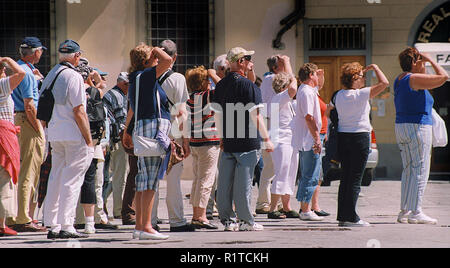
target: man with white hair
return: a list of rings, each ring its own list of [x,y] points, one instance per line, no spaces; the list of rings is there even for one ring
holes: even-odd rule
[[[20,147],[21,167],[18,184],[18,211],[15,223],[12,228],[18,232],[46,232],[46,229],[39,226],[33,222],[34,209],[36,205],[33,201],[33,196],[37,194],[36,188],[39,180],[40,168],[43,161],[45,146],[45,135],[40,121],[36,118],[39,95],[38,88],[38,83],[35,76],[37,69],[33,66],[38,63],[43,53],[47,48],[43,46],[40,40],[35,37],[26,37],[22,42],[19,49],[21,59],[18,62],[19,66],[26,72],[26,76],[12,94],[15,107],[15,124],[22,129],[18,136]]]
[[[189,98],[185,77],[182,74],[172,71],[173,66],[177,58],[177,45],[171,40],[165,40],[161,42],[160,47],[173,59],[171,68],[157,79],[159,83],[169,99],[169,103],[172,114],[172,121],[175,119],[174,114],[176,115],[180,113],[187,114],[186,103]],[[188,223],[184,215],[183,197],[181,190],[180,179],[183,169],[183,161],[174,166],[170,172],[164,178],[167,182],[167,186],[166,203],[168,211],[170,227],[170,232],[191,232],[195,231],[195,227]],[[159,198],[159,190],[156,194],[155,200],[153,208],[152,223],[153,227],[157,225],[157,210]],[[183,145],[186,158],[190,154],[189,139],[180,138],[176,141]],[[177,127],[175,123],[172,127]]]
[[[51,228],[46,238],[50,239],[63,238],[84,238],[88,235],[77,233],[73,225],[76,207],[86,172],[93,158],[94,146],[90,131],[90,127],[86,109],[86,93],[82,76],[74,70],[79,63],[81,56],[80,46],[74,40],[67,40],[59,46],[60,62],[52,69],[43,82],[42,89],[47,89],[53,82],[54,107],[48,127],[48,138],[52,148],[52,167],[49,178],[46,199],[44,205],[44,223]]]

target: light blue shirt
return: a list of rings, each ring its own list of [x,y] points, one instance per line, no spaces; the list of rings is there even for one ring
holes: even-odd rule
[[[39,98],[38,83],[32,71],[36,68],[30,63],[26,63],[19,59],[18,63],[26,73],[25,77],[16,89],[13,91],[12,96],[15,106],[15,112],[24,112],[25,110],[24,103],[24,99],[30,98],[34,100],[35,107],[37,107],[38,102]]]

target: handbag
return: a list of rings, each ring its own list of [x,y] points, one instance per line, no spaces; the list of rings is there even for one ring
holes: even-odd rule
[[[157,89],[156,95],[157,99],[157,107],[159,114],[157,130],[157,134],[155,138],[150,138],[139,135],[137,130],[138,128],[137,122],[139,102],[140,74],[136,77],[136,103],[135,128],[133,134],[134,154],[139,157],[161,157],[165,156],[170,149],[171,143],[170,139],[167,134],[160,131],[161,110],[160,105],[160,95]]]
[[[433,135],[432,143],[433,147],[446,147],[448,143],[448,139],[446,127],[445,122],[433,108],[432,111],[432,115],[433,125],[432,129]]]

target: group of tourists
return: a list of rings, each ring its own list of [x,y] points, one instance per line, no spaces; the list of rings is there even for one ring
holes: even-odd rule
[[[378,65],[361,66],[358,62],[345,64],[341,69],[341,90],[335,89],[331,102],[327,104],[321,96],[325,81],[325,71],[312,63],[305,63],[296,74],[287,55],[272,55],[267,60],[268,72],[261,78],[256,76],[252,59],[255,52],[236,47],[215,60],[211,69],[201,66],[190,68],[184,75],[173,71],[177,56],[177,46],[172,40],[165,40],[157,48],[141,43],[130,51],[130,70],[119,73],[116,86],[109,90],[106,85],[108,74],[92,66],[77,42],[68,39],[59,45],[59,62],[45,77],[34,67],[46,49],[37,37],[26,37],[20,46],[20,58],[17,62],[7,57],[0,57],[0,235],[14,236],[21,232],[46,232],[48,239],[85,238],[99,229],[119,229],[109,219],[121,219],[123,225],[135,225],[132,238],[143,240],[166,240],[170,235],[160,233],[158,214],[160,180],[167,180],[166,202],[171,232],[192,232],[198,229],[219,229],[212,221],[216,214],[226,231],[261,231],[265,228],[255,221],[255,214],[265,214],[271,219],[298,218],[303,221],[320,221],[331,214],[322,210],[319,204],[320,185],[327,168],[321,163],[325,144],[329,139],[336,139],[338,156],[343,173],[339,186],[337,216],[339,227],[370,227],[356,212],[362,178],[369,154],[372,126],[370,120],[370,100],[382,93],[390,83]],[[429,90],[439,87],[448,79],[448,74],[428,56],[409,47],[398,56],[403,73],[395,80],[396,133],[404,168],[402,178],[400,223],[436,224],[437,220],[429,217],[422,211],[423,197],[430,170],[433,99]],[[180,181],[183,170],[183,161],[191,155],[194,178],[189,196],[193,211],[190,223],[185,216]],[[258,183],[259,191],[255,211],[252,210],[252,189],[254,182]],[[368,71],[373,71],[378,82],[368,87],[366,79]],[[43,209],[43,225],[36,219],[36,206]],[[425,74],[425,62],[430,62],[436,74]],[[106,203],[112,192],[113,211],[107,212]],[[300,211],[294,211],[291,202],[294,195],[299,203]]]

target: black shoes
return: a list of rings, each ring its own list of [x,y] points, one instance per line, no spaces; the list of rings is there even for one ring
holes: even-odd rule
[[[106,223],[102,223],[96,224],[94,225],[95,229],[108,230],[117,230],[120,228],[116,225],[114,225],[109,222],[108,223],[104,224]]]
[[[187,224],[182,226],[176,227],[170,227],[170,232],[193,232],[197,229],[196,228],[195,226],[190,224]]]
[[[86,238],[90,237],[86,234],[84,234],[75,232],[75,233],[64,231],[60,231],[59,235],[59,239],[73,239]]]
[[[215,225],[209,222],[208,223],[197,220],[192,220],[191,225],[195,226],[195,228],[200,229],[207,229],[214,230],[212,229],[217,229],[219,228]]]
[[[47,240],[48,239],[54,240],[59,238],[59,233],[54,232],[50,231],[49,231],[47,236]]]
[[[75,233],[64,231],[60,231],[59,233],[55,232],[49,231],[47,235],[47,239],[55,240],[56,239],[81,239],[90,237],[88,235],[75,232]]]

